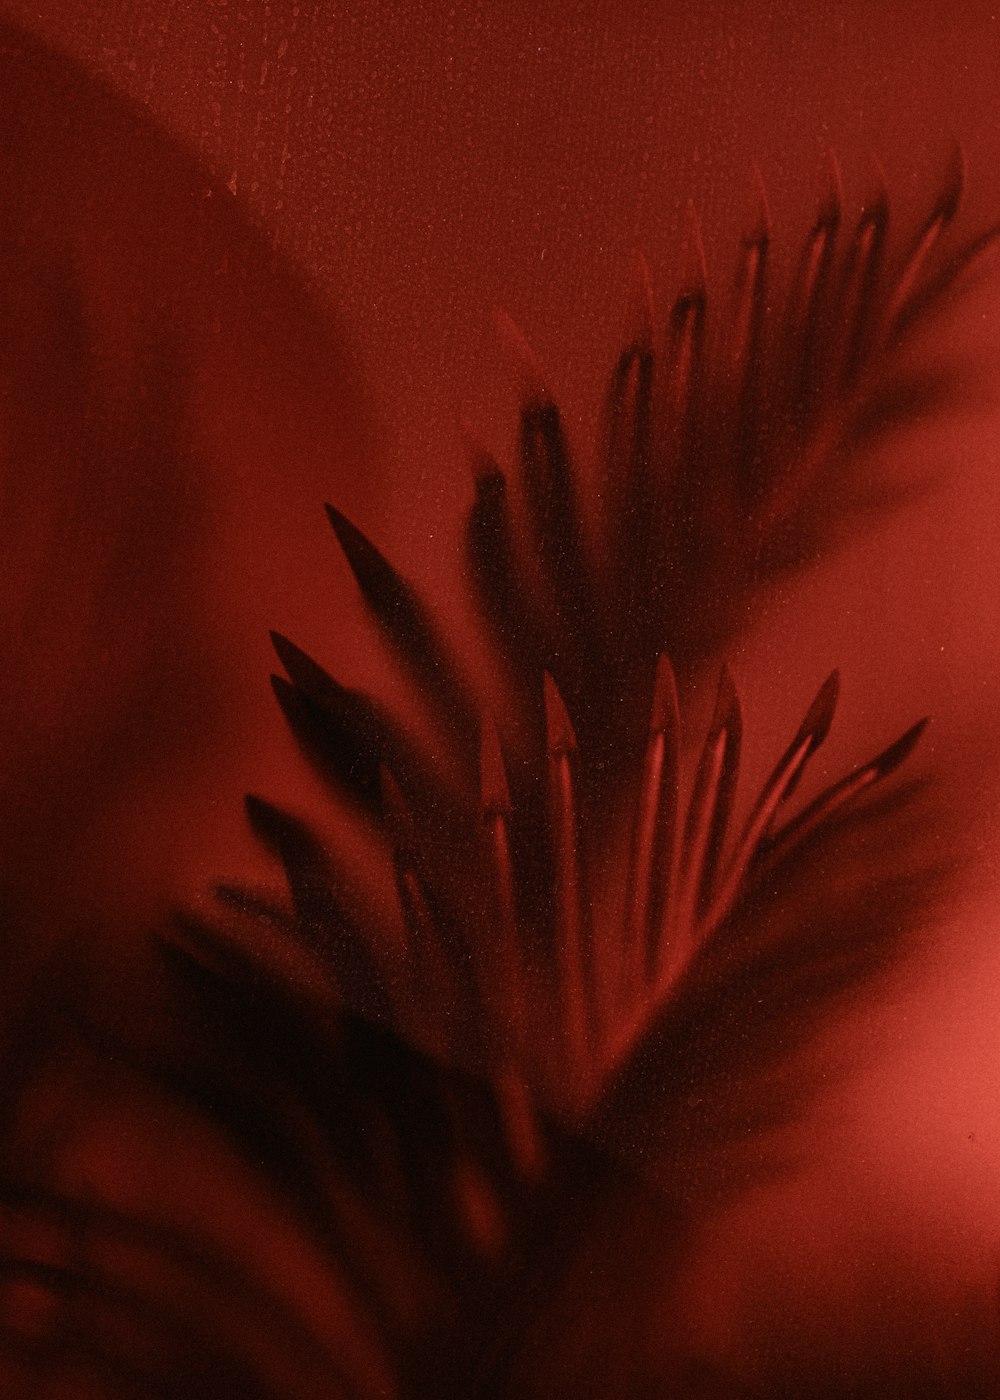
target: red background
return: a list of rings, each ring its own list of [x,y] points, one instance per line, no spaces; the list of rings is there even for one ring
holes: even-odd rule
[[[969,149],[969,227],[1000,211],[1000,27],[988,4],[523,4],[369,3],[341,8],[305,3],[56,3],[6,6],[7,12],[146,110],[235,194],[257,235],[220,196],[208,232],[186,212],[203,177],[123,109],[49,76],[32,137],[10,159],[23,209],[53,245],[98,249],[86,267],[107,359],[127,368],[147,313],[176,329],[197,363],[196,465],[156,576],[144,554],[130,563],[131,592],[96,619],[87,610],[88,582],[129,522],[104,509],[97,547],[83,549],[96,498],[93,483],[66,478],[59,508],[82,526],[72,545],[50,532],[45,602],[35,634],[15,634],[5,783],[19,801],[5,854],[35,898],[51,865],[34,867],[42,830],[56,829],[63,883],[44,898],[81,900],[96,912],[195,892],[249,861],[237,797],[247,786],[311,802],[269,698],[266,627],[276,625],[328,660],[354,632],[347,576],[326,535],[319,504],[332,495],[414,572],[450,591],[456,520],[470,492],[457,420],[464,414],[499,452],[512,443],[514,385],[492,332],[492,307],[505,305],[534,344],[580,445],[592,440],[602,380],[627,313],[629,259],[641,246],[666,290],[682,261],[684,202],[693,197],[704,223],[710,277],[724,286],[747,198],[747,166],[757,160],[768,188],[779,242],[805,232],[833,145],[855,206],[869,184],[868,151],[880,157],[901,225],[927,203],[955,137]],[[796,1347],[868,1369],[876,1349],[904,1354],[932,1334],[946,1353],[954,1319],[994,1329],[1000,1252],[1000,1017],[997,1013],[995,755],[1000,301],[996,276],[980,285],[926,348],[964,366],[956,409],[890,445],[915,470],[948,468],[934,495],[851,546],[771,605],[735,662],[754,723],[758,767],[831,664],[845,671],[844,728],[830,742],[829,768],[853,761],[929,709],[936,719],[929,750],[962,831],[973,821],[964,898],[893,995],[832,1029],[826,1050],[855,1071],[802,1125],[803,1171],[707,1226],[688,1295],[692,1334],[749,1374]],[[120,695],[144,696],[169,657],[154,735],[112,725]],[[76,757],[101,742],[121,765],[96,796]],[[133,498],[133,482],[106,481],[108,501]]]

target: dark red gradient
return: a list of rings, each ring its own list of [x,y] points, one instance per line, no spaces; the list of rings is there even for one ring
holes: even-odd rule
[[[128,944],[151,911],[233,874],[260,874],[238,800],[247,787],[313,813],[327,811],[285,733],[267,683],[270,626],[406,712],[411,698],[358,623],[361,605],[320,509],[330,497],[437,599],[459,635],[470,621],[458,586],[462,511],[472,498],[462,420],[505,461],[513,455],[519,382],[495,336],[493,306],[505,306],[529,338],[582,458],[596,439],[604,382],[630,313],[629,268],[637,245],[650,260],[661,310],[692,259],[686,200],[701,213],[711,291],[723,300],[759,162],[780,248],[800,246],[834,145],[853,214],[872,189],[871,150],[886,167],[896,233],[913,227],[959,138],[969,151],[968,230],[1000,211],[1000,128],[995,119],[1000,26],[989,4],[615,3],[325,5],[53,1],[8,5],[0,36],[0,334],[4,684],[0,704],[4,958],[17,989],[43,936],[84,941],[98,924]],[[988,1396],[997,1392],[1000,1238],[1000,1065],[996,718],[1000,603],[1000,281],[990,265],[910,351],[915,368],[944,368],[949,393],[883,436],[862,473],[909,488],[903,507],[851,526],[821,563],[761,596],[730,659],[748,718],[741,796],[744,807],[830,669],[845,677],[837,724],[818,762],[817,784],[833,780],[929,712],[918,768],[934,794],[911,846],[951,880],[948,904],[904,913],[914,957],[818,1027],[797,1007],[805,1042],[785,1068],[811,1095],[796,1123],[730,1149],[724,1201],[689,1158],[598,1163],[535,1268],[500,1370],[510,1395],[661,1395],[666,1375],[679,1396]],[[44,1396],[166,1395],[386,1395],[393,1385],[348,1267],[298,1176],[279,1186],[207,1116],[178,1106],[177,1094],[99,1045],[78,1004],[123,1006],[121,1041],[206,1054],[213,1025],[143,1004],[118,964],[91,993],[57,957],[66,1000],[6,1015],[4,1118],[24,1152],[3,1165],[39,1199],[2,1198],[3,1250],[35,1266],[3,1277],[11,1384],[34,1394],[41,1346]],[[404,1337],[448,1312],[416,1242],[336,1177],[333,1187]],[[508,1222],[473,1161],[443,1184],[483,1261],[499,1255]],[[689,697],[692,734],[707,728],[716,680],[695,676]],[[76,1217],[44,1194],[64,1191],[90,1219],[93,1257],[80,1262]],[[178,1336],[203,1348],[185,1372]],[[81,1274],[100,1283],[81,1300],[69,1286]],[[378,1189],[399,1187],[388,1151]],[[454,1285],[477,1287],[485,1262]]]
[[[330,552],[314,506],[335,484],[360,500],[370,458],[370,430],[356,375],[333,315],[319,306],[299,275],[250,224],[230,194],[130,103],[14,29],[0,29],[2,344],[3,368],[3,635],[8,677],[2,703],[3,859],[7,899],[87,917],[140,894],[176,897],[185,864],[198,863],[189,893],[217,866],[190,825],[192,809],[215,804],[217,830],[233,832],[246,759],[259,743],[259,716],[268,707],[266,630],[280,618],[306,626]]]

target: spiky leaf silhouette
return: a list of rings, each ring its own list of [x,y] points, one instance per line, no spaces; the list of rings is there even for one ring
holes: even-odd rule
[[[475,494],[466,529],[467,569],[486,637],[504,680],[493,694],[452,646],[445,623],[364,533],[332,506],[328,517],[377,631],[417,689],[437,731],[431,747],[379,700],[344,687],[286,637],[273,635],[286,675],[272,681],[286,718],[307,757],[376,833],[398,896],[398,922],[345,908],[342,871],[303,824],[258,798],[247,800],[251,824],[286,867],[297,929],[314,947],[321,943],[346,1007],[382,1021],[431,1055],[488,1075],[517,1073],[548,1110],[572,1119],[588,1114],[651,1024],[678,995],[763,883],[779,891],[808,848],[906,759],[923,722],[789,819],[790,802],[834,719],[839,678],[825,681],[737,835],[733,835],[743,722],[736,687],[724,666],[714,714],[699,754],[682,727],[679,693],[704,682],[704,663],[747,617],[756,591],[770,576],[817,551],[832,528],[831,479],[840,487],[889,387],[908,402],[901,346],[992,239],[948,250],[945,235],[959,204],[963,163],[957,155],[939,195],[902,256],[890,266],[885,192],[874,195],[845,239],[837,172],[807,238],[783,306],[768,289],[770,225],[764,194],[739,251],[732,318],[712,331],[704,275],[680,289],[660,335],[650,300],[610,379],[597,500],[588,500],[534,357],[513,325],[504,330],[526,370],[516,491],[486,453],[474,456]]]
[[[431,713],[449,772],[382,702],[345,688],[284,636],[273,639],[288,678],[274,678],[276,695],[303,752],[376,833],[397,894],[397,919],[351,911],[336,859],[299,820],[253,797],[249,820],[286,869],[292,900],[284,932],[320,961],[343,1015],[371,1019],[402,1061],[390,1075],[395,1134],[427,1238],[415,1248],[434,1275],[454,1281],[456,1309],[425,1350],[395,1352],[403,1393],[425,1394],[432,1374],[454,1394],[640,1394],[657,1381],[638,1333],[623,1341],[586,1301],[595,1253],[605,1270],[615,1231],[655,1218],[648,1255],[630,1253],[615,1318],[647,1292],[682,1230],[672,1180],[680,1153],[702,1158],[748,1128],[772,1126],[793,1111],[805,1087],[761,1094],[761,1078],[807,1033],[803,1017],[886,961],[931,880],[914,848],[906,789],[871,800],[918,743],[924,720],[795,812],[794,793],[834,721],[839,679],[829,676],[735,832],[743,719],[734,681],[723,666],[713,717],[699,747],[686,735],[673,658],[688,686],[743,621],[761,584],[822,550],[836,521],[833,498],[862,504],[852,472],[866,441],[927,392],[907,379],[902,346],[988,242],[942,252],[962,184],[960,159],[899,262],[888,266],[886,195],[872,197],[847,239],[835,180],[806,239],[785,305],[776,312],[767,277],[771,235],[765,197],[740,249],[732,320],[713,332],[703,274],[681,289],[659,334],[650,301],[610,378],[597,495],[588,499],[534,356],[510,323],[503,327],[525,370],[515,481],[483,451],[474,450],[475,497],[466,527],[467,579],[506,688],[491,696],[452,648],[444,622],[356,525],[328,506],[330,521],[375,626]],[[309,1104],[341,1152],[352,1134],[323,1098]],[[356,1065],[352,1093],[366,1112],[378,1096]],[[435,1151],[432,1186],[413,1156]],[[581,1289],[576,1325],[561,1309]],[[470,1250],[477,1283],[459,1281]],[[871,869],[872,833],[881,841],[881,865]],[[418,1064],[428,1097],[410,1083]]]
[[[375,839],[374,865],[396,893],[392,911],[348,880],[345,860],[296,815],[253,796],[246,807],[252,829],[283,866],[291,899],[224,884],[217,921],[183,918],[161,947],[189,1023],[186,1037],[115,1051],[169,1099],[193,1104],[273,1189],[314,1247],[332,1302],[323,1339],[296,1344],[277,1278],[264,1293],[191,1254],[188,1241],[52,1186],[28,1194],[13,1170],[2,1197],[16,1218],[32,1213],[92,1242],[130,1232],[174,1271],[171,1300],[139,1269],[121,1286],[102,1262],[57,1260],[40,1284],[60,1296],[70,1343],[97,1354],[113,1393],[209,1394],[212,1375],[243,1395],[562,1396],[736,1395],[725,1377],[686,1372],[664,1312],[696,1173],[725,1190],[728,1143],[787,1118],[809,1088],[773,1078],[823,1006],[893,957],[911,910],[934,886],[915,833],[914,788],[888,783],[920,739],[922,720],[800,808],[795,795],[835,719],[839,677],[825,679],[754,802],[738,791],[744,719],[735,682],[723,665],[707,733],[692,735],[688,701],[768,580],[818,553],[841,517],[832,501],[864,504],[853,470],[866,442],[930,391],[907,377],[902,348],[989,242],[947,247],[962,181],[959,161],[901,259],[889,262],[887,198],[872,197],[847,238],[836,180],[807,236],[786,301],[777,311],[768,283],[771,231],[764,198],[740,248],[732,317],[713,328],[702,270],[682,287],[660,330],[650,304],[610,377],[596,495],[583,490],[554,401],[514,327],[526,381],[515,478],[479,449],[465,539],[469,586],[501,682],[493,692],[454,647],[445,620],[354,523],[329,506],[330,522],[378,632],[417,691],[435,736],[432,743],[386,700],[347,688],[287,638],[276,635],[275,696],[304,753]],[[195,1323],[206,1292],[246,1288],[244,1302],[209,1341]],[[25,1277],[40,1264],[8,1245],[7,1274]],[[193,1359],[182,1375],[167,1370],[172,1345]],[[142,1317],[151,1337],[123,1336],[126,1319]]]

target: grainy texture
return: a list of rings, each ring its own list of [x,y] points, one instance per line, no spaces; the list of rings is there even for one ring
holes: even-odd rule
[[[675,286],[702,273],[686,201],[699,213],[710,294],[726,298],[741,233],[764,216],[750,162],[759,163],[770,209],[769,276],[787,284],[826,176],[828,144],[840,153],[849,226],[877,185],[868,150],[885,165],[897,254],[947,173],[953,135],[967,146],[971,179],[960,230],[977,230],[1000,208],[1000,130],[994,117],[1000,26],[989,4],[489,4],[95,3],[45,0],[3,12],[73,55],[81,73],[46,85],[30,141],[2,147],[10,171],[2,222],[20,276],[19,217],[82,278],[53,278],[27,318],[17,276],[4,282],[4,369],[31,382],[31,450],[3,526],[15,604],[29,595],[29,621],[7,606],[5,720],[5,963],[16,991],[30,980],[37,908],[64,934],[66,910],[128,923],[135,911],[229,878],[228,902],[249,904],[254,927],[283,928],[269,889],[247,901],[237,886],[261,872],[239,830],[244,787],[326,821],[326,795],[304,778],[266,684],[268,626],[290,635],[349,687],[361,681],[408,713],[408,689],[361,641],[361,607],[322,520],[321,498],[333,497],[408,579],[431,583],[463,641],[473,632],[458,587],[470,432],[505,466],[515,459],[523,361],[512,368],[492,311],[504,306],[530,342],[586,483],[608,365],[637,322],[628,270],[638,245],[652,268],[660,324]],[[784,1170],[760,1184],[773,1156],[752,1140],[682,1250],[645,1173],[604,1179],[585,1162],[564,1267],[541,1268],[548,1308],[515,1320],[504,1363],[515,1395],[602,1386],[602,1359],[625,1375],[638,1349],[694,1396],[732,1396],[829,1395],[977,1396],[994,1393],[1000,1264],[997,845],[1000,570],[1000,284],[994,267],[912,347],[918,386],[947,392],[877,403],[864,470],[905,503],[848,532],[821,565],[770,592],[731,660],[747,714],[744,796],[760,787],[823,676],[839,665],[845,680],[836,724],[815,763],[817,786],[853,769],[922,712],[934,715],[921,747],[939,804],[912,842],[964,873],[948,914],[906,915],[921,951],[890,986],[831,1021],[813,1052],[790,1063],[811,1107],[777,1147]],[[74,1279],[103,1280],[74,1315],[86,1350],[89,1317],[121,1304],[132,1364],[114,1383],[145,1398],[141,1366],[160,1367],[164,1393],[218,1400],[206,1368],[217,1352],[233,1390],[329,1397],[330,1355],[363,1394],[392,1384],[346,1302],[356,1284],[332,1273],[306,1171],[272,1188],[171,1097],[95,1050],[63,1005],[76,1006],[77,963],[59,955],[36,1012],[4,1020],[5,1115],[24,1085],[29,1152],[10,1166],[37,1186],[47,1150],[94,1231],[95,1259],[81,1258],[74,1212],[3,1188],[4,1247],[36,1259],[13,1290],[21,1331],[45,1336],[51,1298],[71,1298]],[[317,672],[284,642],[278,697],[307,747],[369,806],[393,807],[397,853],[382,896],[411,880],[408,817],[357,734],[427,785],[425,743],[412,747],[373,709],[341,692],[333,731],[320,725]],[[325,908],[309,836],[257,802],[252,821],[292,855],[299,900],[334,941],[357,911]],[[176,333],[181,363],[198,368],[193,461],[169,439],[188,380],[143,380],[149,330]],[[436,1109],[436,1087],[362,1036],[355,1050],[394,1111]],[[288,1007],[262,993],[226,1013],[272,1069],[299,1073],[312,1042],[259,1036],[261,999],[278,1027]],[[402,1232],[390,1314],[415,1333],[437,1304],[421,1253]],[[496,1254],[499,1228],[487,1184],[467,1160],[452,1185],[477,1249]],[[176,1312],[213,1321],[200,1370],[170,1373]],[[715,1062],[707,1054],[679,1114],[747,1126],[739,1097],[700,1097]],[[257,1145],[265,1105],[222,1098],[201,1105]],[[314,986],[314,963],[275,936],[265,948],[294,986]],[[130,1313],[155,1280],[152,1311],[170,1324],[148,1351]],[[695,678],[686,697],[692,734],[708,729],[715,684]],[[130,492],[122,447],[139,441],[158,490]],[[420,1169],[432,1184],[452,1128],[434,1120]],[[643,1143],[644,1077],[623,1089],[622,1113]],[[124,1261],[113,1249],[142,1211],[161,1221]],[[87,81],[97,74],[136,104],[94,108]],[[492,1109],[458,1085],[456,1100],[489,1137]],[[613,1308],[637,1277],[651,1282],[625,1327]],[[623,1221],[655,1261],[644,1275],[621,1245]],[[849,829],[838,849],[855,876],[870,858]],[[116,971],[94,1000],[117,1008],[129,979]],[[205,1304],[229,1289],[247,1308],[236,1320]],[[96,323],[98,356],[80,386],[78,357]],[[224,212],[184,222],[206,188]],[[578,1308],[596,1268],[603,1279],[594,1311]],[[379,1191],[404,1191],[387,1152]],[[856,915],[899,923],[894,900]],[[171,1229],[213,1246],[184,1256]],[[743,1023],[727,1018],[721,1039],[740,1050]],[[793,996],[794,1037],[816,1029]],[[365,1234],[368,1203],[340,1201]],[[141,121],[147,111],[200,166]],[[794,898],[774,926],[797,932]],[[353,967],[363,1003],[376,978]],[[684,1176],[684,1141],[664,1166]],[[539,1147],[525,1130],[522,1166]]]

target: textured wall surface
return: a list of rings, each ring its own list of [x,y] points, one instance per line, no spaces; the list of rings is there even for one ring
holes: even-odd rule
[[[592,456],[606,377],[629,323],[634,252],[645,253],[661,311],[693,260],[688,201],[701,219],[710,299],[725,305],[759,167],[770,206],[777,285],[788,281],[837,151],[850,225],[884,171],[897,253],[930,205],[959,141],[969,169],[960,227],[972,235],[1000,217],[1000,23],[989,4],[619,3],[295,3],[291,0],[47,0],[6,4],[0,28],[0,152],[4,404],[4,643],[10,676],[0,702],[3,892],[12,930],[2,957],[16,987],[28,941],[65,935],[70,920],[121,927],[257,866],[239,800],[248,788],[323,814],[322,789],[303,772],[267,688],[269,626],[288,633],[348,682],[392,677],[364,637],[354,585],[328,534],[321,504],[331,498],[467,626],[460,581],[460,520],[472,497],[463,422],[504,461],[514,454],[520,374],[497,334],[494,311],[504,307],[530,342],[582,458]],[[914,952],[878,990],[835,1007],[794,1066],[819,1090],[781,1143],[786,1169],[698,1216],[678,1275],[661,1286],[673,1349],[705,1368],[695,1395],[827,1394],[834,1395],[991,1395],[1000,1347],[1000,953],[1000,767],[995,730],[1000,691],[1000,271],[995,254],[908,351],[920,374],[943,370],[947,392],[885,429],[864,459],[866,479],[916,486],[899,508],[850,526],[829,556],[763,595],[730,655],[749,719],[745,770],[759,782],[826,673],[842,670],[841,717],[819,765],[831,781],[929,712],[921,762],[938,795],[920,847],[949,872],[947,900],[913,921]],[[336,1352],[335,1287],[274,1203],[188,1121],[151,1108],[137,1090],[136,1107],[105,1108],[73,1160],[76,1185],[120,1171],[122,1208],[189,1196],[256,1276],[289,1273],[289,1308]],[[595,1227],[595,1254],[612,1253],[641,1216],[628,1205]],[[689,698],[698,729],[708,722],[713,683],[694,677]],[[364,1353],[354,1372],[378,1395],[378,1367]],[[157,1151],[164,1122],[178,1147],[174,1163]],[[587,1317],[587,1285],[571,1274],[568,1289]],[[253,1212],[270,1222],[252,1242],[241,1238]]]

